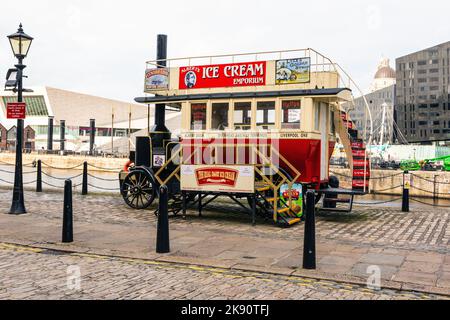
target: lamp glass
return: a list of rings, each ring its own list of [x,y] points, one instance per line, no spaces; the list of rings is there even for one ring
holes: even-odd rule
[[[29,49],[31,45],[32,39],[19,35],[11,37],[9,39],[11,46],[12,49],[15,56],[19,56],[26,57],[28,53]]]

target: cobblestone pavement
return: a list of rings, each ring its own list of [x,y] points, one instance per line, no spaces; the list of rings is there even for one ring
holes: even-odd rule
[[[234,271],[216,268],[207,268],[133,259],[127,259],[86,254],[65,254],[61,252],[0,243],[0,299],[195,299],[281,299],[297,300],[310,299],[356,299],[373,300],[377,299],[390,300],[421,299],[449,299],[443,296],[406,291],[388,290],[373,290],[357,285],[352,285],[328,281],[317,281],[300,277],[273,275],[258,273]],[[71,278],[79,272],[80,278]]]
[[[398,208],[386,207],[357,207],[350,213],[318,213],[316,220],[317,235],[322,238],[364,243],[372,245],[394,245],[398,248],[422,248],[433,251],[449,253],[450,237],[450,209],[415,206],[411,204],[411,213],[403,213]],[[298,240],[299,233],[303,231],[303,224],[298,224],[288,229],[282,229],[274,227],[271,221],[258,220],[259,228],[255,230],[249,224],[250,218],[246,216],[242,209],[231,203],[219,199],[219,204],[212,205],[205,211],[202,218],[197,217],[195,211],[191,210],[189,219],[185,221],[180,219],[171,219],[171,224],[176,226],[183,225],[200,226],[207,229],[214,230],[225,227],[228,233],[246,234],[250,231],[255,235],[265,237],[269,234],[274,238]],[[156,223],[157,219],[153,213],[157,205],[152,205],[149,209],[138,211],[127,207],[120,196],[102,195],[82,196],[74,195],[74,220],[86,222],[102,222],[110,224],[145,225],[149,222]],[[26,192],[26,205],[30,212],[38,212],[39,216],[54,219],[60,219],[62,214],[63,193],[40,193]],[[0,211],[5,212],[10,208],[11,193],[3,190],[0,194]]]
[[[317,270],[309,273],[301,269],[304,224],[299,224],[287,229],[280,229],[270,222],[258,219],[256,227],[251,226],[250,219],[239,207],[218,201],[199,218],[193,207],[189,210],[187,220],[178,217],[170,219],[171,251],[169,255],[155,255],[155,233],[156,219],[153,213],[154,207],[141,211],[132,210],[125,205],[119,195],[96,195],[82,196],[74,193],[75,242],[71,245],[60,245],[63,193],[43,193],[25,192],[25,200],[28,214],[23,216],[0,215],[0,242],[23,244],[54,249],[147,259],[162,262],[170,262],[219,267],[231,270],[263,271],[293,276],[302,276],[354,283],[366,283],[368,266],[380,266],[383,287],[413,291],[431,292],[450,296],[450,210],[411,204],[411,213],[402,213],[398,206],[357,207],[352,213],[319,213],[316,220],[317,256]],[[0,213],[9,211],[12,196],[10,191],[0,190]]]

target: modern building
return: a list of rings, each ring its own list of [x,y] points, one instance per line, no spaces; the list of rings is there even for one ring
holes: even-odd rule
[[[370,92],[362,97],[359,97],[354,100],[354,105],[347,105],[350,109],[350,115],[357,127],[359,131],[366,134],[366,139],[368,138],[371,126],[370,119],[366,106],[366,100],[369,105],[372,117],[372,128],[373,132],[372,141],[373,144],[390,144],[394,143],[394,113],[395,93],[396,87],[395,70],[389,66],[389,59],[382,59],[377,69],[372,83],[370,87]]]
[[[54,116],[53,145],[53,150],[60,150],[60,121],[65,119],[65,150],[80,152],[88,151],[89,147],[90,119],[95,119],[96,130],[95,143],[95,149],[99,151],[125,153],[128,143],[121,143],[115,144],[114,141],[126,139],[136,132],[148,130],[148,126],[153,124],[152,112],[153,108],[142,105],[123,102],[70,91],[47,87],[35,87],[31,93],[24,93],[24,100],[27,104],[25,124],[24,147],[33,150],[47,149],[48,118]],[[6,103],[17,101],[17,95],[10,91],[0,91],[0,149],[5,150],[14,150],[15,142],[15,132],[16,120],[6,119]],[[175,130],[180,127],[177,121],[178,111],[167,115],[170,130]],[[134,145],[134,140],[129,142]]]
[[[450,41],[445,43],[420,51],[401,57],[396,60],[396,74],[397,82],[395,116],[395,120],[406,139],[410,143],[450,145]]]

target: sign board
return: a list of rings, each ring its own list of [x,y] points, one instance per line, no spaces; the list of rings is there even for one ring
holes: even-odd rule
[[[224,64],[197,66],[180,67],[179,72],[179,89],[190,89],[207,88],[228,87],[251,86],[263,86],[266,82],[266,61],[260,62],[237,63],[229,64]]]
[[[295,212],[298,217],[301,217],[303,213],[303,197],[302,190],[303,192],[302,185],[300,184],[293,184],[291,190],[290,189],[292,203],[291,203],[290,207],[293,212]],[[289,188],[287,184],[285,184],[280,187],[280,199],[286,203],[287,204],[289,204]]]
[[[155,68],[151,69],[147,69],[145,73],[145,92],[149,91],[158,90],[164,90],[169,89],[169,70],[166,68]]]
[[[161,167],[165,164],[166,160],[166,156],[164,155],[153,155],[153,167]]]
[[[238,193],[254,193],[254,166],[220,165],[181,165],[181,189],[184,191],[206,191],[215,192]]]
[[[26,115],[26,103],[22,103],[24,102],[20,103],[7,103],[7,119],[25,119]]]
[[[288,59],[280,60],[276,61],[276,84],[280,85],[289,84],[310,83],[310,58],[298,58],[296,59]]]
[[[409,174],[404,174],[404,189],[408,190],[411,189],[411,174],[407,173]]]

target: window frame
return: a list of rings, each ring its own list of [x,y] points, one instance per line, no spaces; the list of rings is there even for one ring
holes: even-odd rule
[[[188,108],[187,116],[188,126],[188,130],[192,132],[204,132],[208,130],[208,121],[210,125],[210,116],[207,115],[211,112],[210,109],[210,101],[208,100],[198,100],[200,101],[188,102],[187,105],[187,110]],[[206,106],[206,120],[205,129],[197,130],[198,129],[193,129],[192,124],[192,107],[193,103],[194,105],[199,104],[205,104]]]
[[[235,99],[233,100],[232,101],[232,111],[230,114],[230,129],[233,131],[250,131],[254,130],[255,126],[255,114],[254,109],[255,103],[254,99]],[[235,120],[234,116],[235,108],[235,104],[238,103],[249,103],[250,105],[250,127],[248,130],[238,129],[235,128],[236,125],[234,120]],[[241,126],[243,126],[242,123]]]
[[[300,131],[302,126],[303,114],[303,106],[301,97],[296,97],[298,98],[290,98],[280,99],[279,118],[279,128],[284,131]],[[285,101],[299,101],[300,103],[300,118],[299,120],[298,127],[293,129],[291,128],[283,128],[283,102]]]
[[[227,99],[223,100],[209,100],[209,102],[207,105],[207,125],[206,130],[215,131],[221,131],[226,132],[224,131],[229,131],[231,127],[230,120],[230,114],[233,109],[233,113],[234,111],[234,101],[231,99]],[[212,124],[213,108],[213,104],[221,104],[224,103],[228,104],[227,124],[228,124],[227,128],[223,130],[216,129],[212,129]],[[209,110],[210,108],[209,113],[208,112],[208,108]]]
[[[266,129],[262,128],[262,130],[269,130],[280,129],[280,98],[264,98],[260,99],[254,99],[254,105],[252,106],[254,117],[252,120],[254,127],[255,130],[259,131],[261,127],[265,126],[269,127]],[[266,124],[258,125],[257,123],[257,119],[258,103],[260,103],[261,102],[273,102],[274,104],[274,123],[272,124]]]

